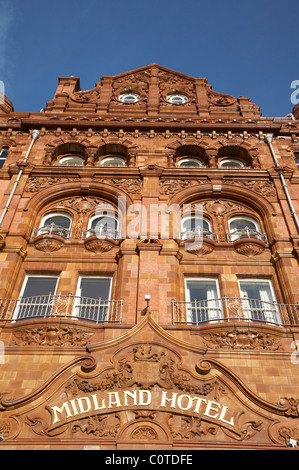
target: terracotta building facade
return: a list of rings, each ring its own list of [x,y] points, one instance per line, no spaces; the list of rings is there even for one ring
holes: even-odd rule
[[[212,89],[205,78],[194,78],[154,64],[114,76],[103,76],[92,90],[81,91],[79,77],[59,77],[55,95],[41,113],[16,112],[6,96],[0,105],[0,353],[0,448],[4,450],[60,450],[69,449],[189,451],[207,449],[296,449],[299,445],[299,220],[299,115],[296,107],[288,117],[263,117],[259,107],[243,95],[237,98]]]

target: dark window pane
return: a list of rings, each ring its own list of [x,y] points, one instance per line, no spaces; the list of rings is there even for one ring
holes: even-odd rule
[[[70,225],[70,221],[67,217],[59,216],[52,216],[54,217],[50,217],[45,221],[44,225],[47,226],[51,225],[52,224],[68,229],[69,229]]]
[[[83,278],[82,280],[81,278],[81,283],[80,287],[81,293],[80,295],[84,297],[90,297],[96,299],[100,298],[106,300],[110,299],[109,298],[110,286],[111,280],[109,279],[91,279]]]
[[[54,293],[56,288],[57,278],[46,278],[31,277],[33,278],[28,278],[28,280],[22,297],[40,296],[47,295],[50,293]]]

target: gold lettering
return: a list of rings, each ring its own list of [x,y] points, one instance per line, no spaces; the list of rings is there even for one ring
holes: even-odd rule
[[[70,404],[72,405],[73,410],[73,414],[74,416],[79,414],[79,412],[76,407],[75,400],[73,399],[74,400],[70,400]]]
[[[164,407],[166,407],[166,401],[171,402],[170,408],[175,408],[176,406],[176,400],[177,394],[176,392],[172,392],[172,398],[167,398],[167,392],[164,392],[163,390],[162,394],[161,405],[159,406]]]
[[[181,410],[187,410],[191,408],[192,404],[193,401],[191,397],[187,395],[180,395],[177,402],[178,406]],[[185,398],[189,399],[188,400],[188,405],[185,407],[182,406],[182,400]]]
[[[139,407],[140,405],[144,406],[152,404],[151,403],[152,395],[151,397],[151,392],[146,390],[139,390]],[[146,395],[146,402],[144,399],[144,395]]]
[[[78,405],[79,405],[80,413],[86,413],[90,411],[91,409],[91,405],[90,401],[88,397],[82,397],[77,399]],[[84,409],[84,405],[83,403],[84,401],[87,406],[87,409]]]
[[[195,413],[199,413],[199,409],[201,405],[201,404],[203,401],[206,405],[207,403],[207,401],[205,399],[197,397],[194,397],[193,400],[197,400],[197,403],[194,410]]]
[[[132,398],[133,398],[134,402],[134,403],[132,404],[137,405],[137,390],[133,391],[135,392],[124,391],[123,394],[124,392],[124,398],[125,402],[124,406],[128,406],[128,402],[127,398],[128,396]]]
[[[229,407],[227,407],[223,405],[222,408],[221,413],[219,419],[219,420],[228,424],[232,426],[234,426],[234,418],[232,417],[230,421],[225,420],[224,417],[225,414],[228,408]]]
[[[98,395],[95,394],[91,395],[91,396],[93,400],[94,406],[95,411],[96,410],[101,410],[106,408],[105,401],[105,399],[102,399],[102,405],[103,406],[99,407],[97,396]]]
[[[53,424],[54,424],[60,421],[60,418],[58,418],[58,414],[56,413],[60,413],[60,415],[63,411],[64,409],[66,412],[66,417],[68,418],[73,416],[71,412],[69,407],[68,402],[63,403],[63,404],[61,408],[57,407],[58,406],[51,407],[54,413],[54,419]]]
[[[108,408],[112,408],[113,405],[116,405],[116,407],[121,407],[121,405],[119,397],[119,393],[117,392],[110,392],[109,394],[108,392],[109,398],[109,404]],[[112,395],[116,396],[114,401],[112,401]]]
[[[209,401],[208,402],[204,415],[208,416],[212,418],[217,419],[219,415],[219,410],[220,406],[217,402]],[[215,415],[210,414],[211,411],[214,411],[218,413]],[[217,408],[213,407],[214,404]]]

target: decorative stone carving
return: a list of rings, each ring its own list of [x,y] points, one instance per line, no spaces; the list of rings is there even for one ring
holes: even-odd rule
[[[243,180],[223,179],[223,184],[233,185],[254,191],[266,197],[274,197],[276,196],[276,192],[275,187],[272,181],[261,181]]]
[[[47,254],[57,251],[63,247],[65,240],[61,237],[55,235],[47,234],[38,237],[33,240],[34,245],[36,249],[43,252]]]
[[[118,178],[120,179],[114,178],[100,178],[96,176],[92,178],[94,179],[93,180],[101,184],[107,184],[107,185],[119,188],[130,194],[141,194],[142,188],[142,179],[134,179]]]
[[[158,69],[157,74],[159,82],[159,98],[161,107],[169,107],[174,105],[167,102],[167,98],[168,94],[173,93],[182,93],[188,97],[188,101],[185,103],[179,105],[183,107],[188,107],[196,103],[196,98],[195,83],[191,80],[189,80],[178,75],[175,75],[166,71]]]
[[[105,203],[101,200],[97,198],[91,197],[75,197],[62,201],[60,201],[58,205],[57,202],[55,208],[68,208],[73,210],[80,215],[83,215],[88,213],[94,209],[98,206],[101,205],[101,209],[105,207]],[[107,204],[107,206],[109,206],[110,207],[111,206]]]
[[[82,103],[98,103],[100,98],[100,95],[101,87],[98,86],[93,89],[84,91],[80,91],[73,93],[70,97],[71,100],[75,102]]]
[[[286,426],[282,426],[278,431],[278,439],[285,443],[285,445],[289,446],[290,439],[291,439],[297,442],[299,441],[299,427],[298,425],[290,427]]]
[[[111,438],[115,437],[118,432],[120,425],[120,420],[119,415],[115,414],[112,416],[106,415],[102,415],[91,416],[87,419],[87,423],[83,426],[80,424],[76,424],[72,426],[72,432],[75,433],[79,431],[84,434],[91,435],[96,436],[94,437],[100,438],[104,437],[106,438],[110,437]],[[114,417],[114,424],[109,424],[112,420]]]
[[[174,419],[174,416],[171,416],[168,423],[171,434],[173,438],[188,439],[193,439],[197,436],[200,437],[205,436],[208,434],[216,435],[218,430],[217,426],[210,425],[202,422],[201,418],[191,417],[176,417],[176,422],[180,421],[178,426],[173,423]]]
[[[204,184],[208,182],[208,180],[190,180],[174,179],[176,180],[170,179],[171,180],[166,179],[162,179],[159,183],[160,191],[161,194],[167,195],[171,195],[183,189],[189,188],[189,187],[200,184]]]
[[[216,92],[212,90],[210,85],[207,86],[207,91],[208,101],[212,104],[216,106],[229,106],[233,105],[236,101],[236,100],[233,96],[221,93]]]
[[[210,349],[221,349],[244,350],[261,350],[276,351],[281,349],[281,342],[280,338],[263,332],[251,330],[247,328],[236,328],[238,329],[229,330],[202,336],[205,345]]]
[[[193,393],[201,395],[207,395],[217,389],[219,393],[225,393],[224,389],[215,381],[201,385],[195,384],[187,374],[179,369],[175,361],[163,350],[153,350],[151,345],[147,344],[141,344],[133,347],[129,353],[125,356],[115,365],[115,369],[109,372],[99,381],[92,384],[76,379],[66,387],[73,394],[76,389],[83,391],[81,392],[94,391],[106,391],[119,388],[127,388],[136,385],[145,390],[151,390],[156,384],[165,389],[177,388],[187,393]]]
[[[262,240],[254,239],[239,239],[241,240],[237,240],[233,243],[235,251],[240,254],[248,257],[252,257],[257,256],[263,253],[265,249],[266,244]]]
[[[203,238],[202,240],[197,243],[194,239],[190,239],[183,242],[180,242],[180,246],[183,246],[185,250],[189,253],[199,257],[207,255],[213,252],[215,248],[216,244],[216,242],[215,241],[208,238]]]
[[[19,346],[71,346],[75,347],[80,346],[86,346],[93,335],[93,333],[89,333],[81,328],[76,328],[65,326],[54,326],[49,326],[33,328],[28,328],[15,331],[13,335],[13,343]]]
[[[149,82],[150,82],[151,71],[149,69],[142,71],[126,75],[125,76],[115,80],[112,83],[112,95],[110,104],[117,105],[123,105],[123,103],[119,101],[119,97],[121,93],[129,92],[131,93],[136,92],[140,97],[139,101],[135,103],[130,103],[130,105],[137,106],[141,103],[145,102],[147,99]]]
[[[139,427],[134,430],[131,435],[131,439],[136,440],[147,440],[145,441],[157,440],[158,438],[158,436],[155,430],[152,428],[148,426],[141,426],[143,427]]]
[[[203,202],[203,209],[207,212],[215,216],[216,217],[221,217],[224,215],[233,211],[238,211],[246,209],[243,205],[235,203],[236,202],[222,199],[216,199],[218,200],[207,201]]]
[[[65,178],[45,177],[31,177],[33,178],[29,178],[25,187],[25,191],[30,192],[36,192],[54,185],[58,184],[62,184],[72,182],[80,181],[80,178]]]
[[[299,416],[299,399],[293,398],[284,397],[280,399],[279,404],[284,405],[282,406],[287,407],[287,411],[285,412],[285,416],[296,418],[298,418]]]
[[[96,237],[98,236],[93,236],[84,240],[84,245],[87,250],[99,255],[100,254],[110,251],[114,248],[118,246],[119,246],[119,241],[118,241],[111,239],[106,238],[104,239],[100,239]]]

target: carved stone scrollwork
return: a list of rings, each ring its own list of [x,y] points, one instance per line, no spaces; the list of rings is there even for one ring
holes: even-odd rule
[[[75,102],[82,103],[98,103],[100,98],[100,95],[101,87],[96,87],[96,88],[89,90],[84,91],[80,91],[73,93],[70,97],[71,100]]]
[[[216,106],[229,106],[233,105],[236,101],[236,100],[233,96],[216,92],[214,91],[211,88],[207,90],[208,101],[212,104]]]
[[[260,194],[264,196],[265,197],[274,197],[276,196],[276,192],[275,187],[272,181],[256,181],[242,180],[224,179],[222,182],[223,184],[234,185],[242,188],[251,190]]]
[[[142,184],[142,179],[138,179],[116,178],[100,178],[96,176],[92,178],[94,179],[93,180],[101,184],[105,184],[121,189],[130,194],[141,194],[142,188],[143,182]]]
[[[206,346],[211,349],[221,349],[244,350],[261,350],[276,351],[281,349],[281,342],[280,338],[263,332],[255,331],[244,328],[240,328],[236,329],[230,330],[203,336],[203,340]]]
[[[58,236],[49,234],[45,234],[43,235],[39,235],[41,236],[35,238],[33,242],[36,249],[43,252],[47,254],[57,251],[62,248],[65,242],[65,238]]]
[[[29,178],[25,187],[25,191],[30,192],[36,192],[41,190],[52,186],[58,184],[64,184],[66,183],[80,181],[80,178],[66,178],[44,177],[31,177],[33,178]]]
[[[95,235],[84,240],[84,245],[87,250],[99,255],[112,250],[114,248],[119,246],[120,240],[114,240],[106,237],[106,238],[101,239],[99,238]]]
[[[145,441],[157,440],[158,438],[157,432],[152,428],[148,426],[141,426],[143,427],[139,427],[134,430],[131,435],[131,439],[136,440],[147,440]]]
[[[215,241],[208,238],[204,238],[198,242],[193,238],[179,243],[179,245],[184,247],[184,250],[193,255],[200,257],[210,254],[214,251],[216,245]]]
[[[265,249],[266,244],[265,242],[261,240],[248,238],[246,239],[242,239],[234,241],[233,245],[236,252],[240,254],[248,257],[252,257],[257,256],[263,253]]]
[[[59,326],[52,326],[22,329],[13,333],[13,343],[19,346],[84,346],[85,347],[93,333],[88,333],[80,328],[76,328]]]

